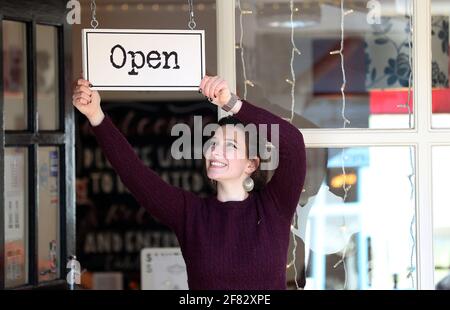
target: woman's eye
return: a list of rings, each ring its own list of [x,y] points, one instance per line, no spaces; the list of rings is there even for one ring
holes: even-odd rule
[[[212,141],[209,141],[208,144],[208,148],[215,147],[216,146],[216,142]]]
[[[229,146],[233,147],[237,149],[236,145],[234,143],[230,142],[229,143],[228,141],[227,146]]]

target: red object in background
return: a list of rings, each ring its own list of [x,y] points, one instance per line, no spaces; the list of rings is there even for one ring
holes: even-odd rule
[[[408,109],[405,107],[398,107],[398,105],[405,104],[408,102],[408,89],[398,89],[394,90],[373,90],[369,91],[370,101],[370,114],[408,114]],[[450,113],[450,89],[432,89],[432,107],[433,113]],[[411,95],[410,102],[411,112],[413,112],[413,91],[411,91]]]

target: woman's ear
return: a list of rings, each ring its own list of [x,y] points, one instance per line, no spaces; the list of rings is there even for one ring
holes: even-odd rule
[[[255,171],[256,171],[259,166],[260,162],[260,159],[258,158],[254,158],[256,159],[249,159],[247,166],[245,170],[246,173],[250,175],[251,174]]]

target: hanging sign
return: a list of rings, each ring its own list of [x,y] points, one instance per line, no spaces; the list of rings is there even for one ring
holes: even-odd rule
[[[125,91],[182,91],[197,90],[205,73],[205,53],[204,30],[155,30],[115,29],[83,29],[82,37],[83,63],[84,78],[92,83],[94,90]]]

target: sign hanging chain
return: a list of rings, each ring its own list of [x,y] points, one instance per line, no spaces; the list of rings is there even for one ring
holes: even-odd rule
[[[194,11],[193,0],[188,0],[189,8],[189,19],[188,28],[189,26],[190,30],[194,30],[196,27],[196,23],[194,17]]]
[[[92,28],[96,29],[98,27],[99,23],[96,18],[96,4],[95,0],[91,0],[91,5],[90,3],[92,15],[91,26]]]

